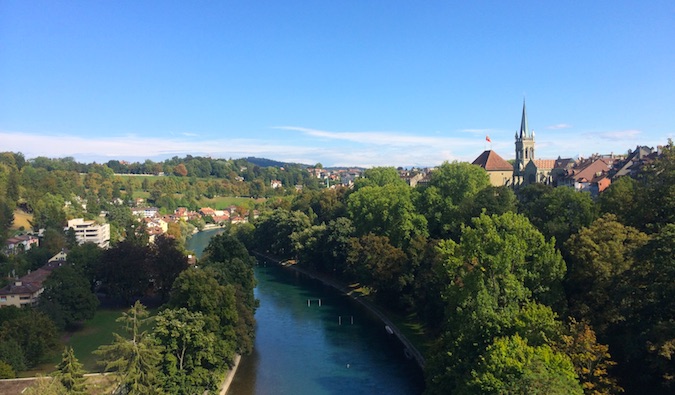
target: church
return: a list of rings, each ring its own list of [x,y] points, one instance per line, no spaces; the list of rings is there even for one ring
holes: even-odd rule
[[[556,170],[559,166],[556,159],[536,159],[535,152],[535,132],[529,129],[525,101],[523,101],[523,105],[520,129],[515,133],[515,159],[512,165],[492,150],[485,150],[472,164],[483,167],[490,177],[490,182],[494,186],[510,185],[516,187],[536,183],[552,184]]]

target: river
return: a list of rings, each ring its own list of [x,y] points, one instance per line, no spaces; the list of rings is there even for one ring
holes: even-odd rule
[[[258,284],[254,293],[261,303],[256,313],[257,326],[254,353],[243,357],[228,394],[234,395],[303,394],[319,395],[324,394],[420,394],[423,389],[422,373],[415,362],[406,358],[402,346],[395,337],[387,334],[382,323],[358,303],[319,281],[311,279],[289,269],[272,264],[262,262],[254,269]],[[198,233],[187,245],[198,253],[194,241],[206,242],[216,231]]]

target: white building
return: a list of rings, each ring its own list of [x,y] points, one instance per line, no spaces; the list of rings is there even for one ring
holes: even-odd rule
[[[88,242],[92,242],[103,248],[109,248],[110,232],[110,224],[98,224],[94,221],[86,221],[82,218],[76,218],[78,219],[69,220],[68,225],[66,229],[72,228],[74,229],[77,242],[81,244]]]

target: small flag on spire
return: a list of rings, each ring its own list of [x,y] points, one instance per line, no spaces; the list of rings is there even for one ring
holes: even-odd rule
[[[486,141],[491,143],[491,140],[489,136],[487,134],[486,136]]]

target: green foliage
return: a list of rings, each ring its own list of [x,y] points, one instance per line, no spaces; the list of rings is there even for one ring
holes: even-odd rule
[[[445,332],[440,340],[428,370],[428,389],[431,394],[453,392],[463,388],[470,379],[470,373],[480,361],[480,357],[495,338],[517,334],[532,341],[535,346],[546,345],[557,337],[560,326],[555,320],[556,316],[549,307],[540,304],[556,305],[562,302],[560,282],[565,272],[565,265],[552,243],[545,241],[543,237],[525,217],[510,212],[499,216],[482,215],[473,220],[472,227],[464,227],[459,245],[450,239],[439,244],[440,255],[445,257],[445,266],[451,280],[444,293],[444,299],[447,305]]]
[[[377,300],[394,304],[399,300],[398,296],[408,287],[412,285],[412,273],[406,268],[407,258],[402,250],[391,245],[387,237],[369,234],[358,238],[353,238],[350,247],[347,262],[354,277],[361,283],[374,289]]]
[[[212,369],[217,371],[222,365],[215,350],[217,344],[215,334],[205,330],[206,323],[201,313],[188,311],[185,307],[178,309],[166,309],[156,316],[154,335],[163,349],[161,366],[163,377],[163,386],[168,393],[177,394],[192,394],[215,390],[217,386],[217,374],[211,373]]]
[[[571,362],[567,356],[556,352],[546,345],[533,347],[517,334],[510,337],[495,339],[494,343],[488,347],[478,366],[472,373],[472,378],[465,393],[496,394],[512,395],[523,394],[557,394],[562,395],[575,394],[580,395],[584,393],[578,382]]]
[[[148,262],[150,275],[153,280],[154,289],[160,296],[163,301],[168,300],[169,294],[173,283],[179,274],[188,268],[187,257],[179,250],[177,241],[172,238],[160,235],[149,248],[148,255]]]
[[[83,395],[87,394],[86,383],[83,366],[77,359],[72,348],[70,347],[66,347],[62,355],[62,359],[57,367],[57,371],[55,377],[65,388],[67,394],[79,395]]]
[[[259,248],[280,257],[287,258],[293,256],[295,252],[291,238],[291,235],[295,232],[304,230],[310,226],[310,221],[307,215],[301,212],[297,211],[290,212],[282,209],[276,209],[270,213],[261,217],[257,223],[254,234]]]
[[[26,368],[24,360],[25,360],[24,353],[20,346],[15,340],[11,339],[5,340],[0,340],[0,361],[5,363],[9,365],[11,369],[15,372],[19,372],[25,370]]]
[[[44,291],[39,298],[40,309],[48,315],[60,329],[71,328],[74,324],[93,317],[99,302],[97,298],[91,291],[89,281],[79,272],[70,266],[63,266],[54,270],[44,282]]]
[[[67,395],[66,389],[60,381],[56,379],[49,377],[38,376],[34,383],[23,392],[23,394],[28,395]]]
[[[0,379],[10,379],[16,377],[16,374],[14,370],[11,365],[1,360],[0,361]]]
[[[221,286],[233,287],[235,291],[235,296],[237,316],[237,321],[234,329],[237,340],[236,351],[241,354],[247,354],[252,351],[255,334],[255,323],[254,314],[258,304],[253,292],[256,285],[253,269],[255,261],[240,241],[229,233],[223,233],[212,238],[202,257],[202,266],[214,273],[216,279]]]
[[[144,245],[138,244],[128,241],[123,241],[104,251],[101,260],[97,275],[97,279],[101,281],[102,285],[102,289],[106,291],[109,296],[125,304],[129,303],[136,297],[144,295],[148,287],[150,277],[148,261],[148,247]]]
[[[544,235],[548,239],[555,238],[557,248],[561,248],[570,235],[577,233],[581,228],[589,226],[596,217],[596,207],[589,193],[576,191],[572,188],[560,187],[551,189],[543,188],[544,192],[540,194],[530,202],[521,204],[521,213],[527,216],[530,220]],[[530,189],[528,185],[522,195],[529,196]],[[542,187],[532,187],[537,193]]]
[[[349,195],[347,205],[349,216],[353,223],[357,235],[362,236],[370,233],[388,237],[392,245],[403,248],[413,238],[418,236],[427,237],[427,220],[416,212],[412,199],[411,189],[406,184],[387,184],[383,186],[364,186],[357,191]]]
[[[19,315],[14,318],[4,321],[0,327],[0,341],[12,341],[19,345],[24,355],[26,366],[30,368],[48,360],[56,350],[58,343],[58,331],[53,322],[44,314],[38,311],[31,309],[25,310],[21,310]]]
[[[471,215],[462,211],[461,205],[467,206],[472,205],[471,201],[476,194],[490,185],[488,175],[482,168],[466,163],[455,162],[451,163],[446,162],[431,173],[429,185],[422,188],[416,199],[417,208],[427,219],[430,237],[441,239],[450,237],[458,239],[462,222]],[[479,208],[476,214],[481,214]]]
[[[37,230],[43,228],[62,229],[66,224],[66,217],[63,209],[64,205],[64,198],[60,195],[55,195],[51,193],[45,193],[33,206],[33,219],[31,223],[34,229]]]
[[[367,186],[376,187],[382,187],[390,185],[406,186],[405,182],[400,178],[397,170],[393,167],[373,167],[375,168],[366,169],[361,176],[354,181],[354,190],[358,191],[362,188]]]
[[[567,278],[565,283],[571,310],[576,317],[591,322],[594,328],[604,334],[608,325],[624,319],[620,311],[620,306],[614,293],[624,273],[632,267],[635,261],[635,251],[647,242],[648,237],[634,228],[624,225],[617,221],[615,216],[611,214],[606,214],[593,222],[590,227],[582,229],[570,238],[565,245],[569,253]]]
[[[225,363],[231,363],[238,345],[235,328],[238,322],[237,303],[235,295],[235,287],[231,285],[221,285],[216,278],[219,274],[213,269],[190,268],[184,271],[178,276],[173,285],[168,306],[172,308],[185,308],[189,311],[202,313],[205,321],[205,330],[214,333],[216,337],[217,344],[215,349],[219,359]]]
[[[145,307],[138,301],[117,320],[125,325],[127,333],[126,338],[114,332],[114,340],[112,344],[100,346],[94,353],[100,357],[99,364],[103,366],[106,371],[112,371],[118,381],[129,393],[138,394],[160,394],[159,369],[162,349],[152,335],[146,331],[142,331],[141,327],[147,320],[148,313]]]
[[[103,252],[103,249],[94,243],[88,242],[72,247],[68,252],[67,261],[72,265],[74,269],[80,273],[89,281],[90,287],[93,290],[95,286],[97,273]]]

